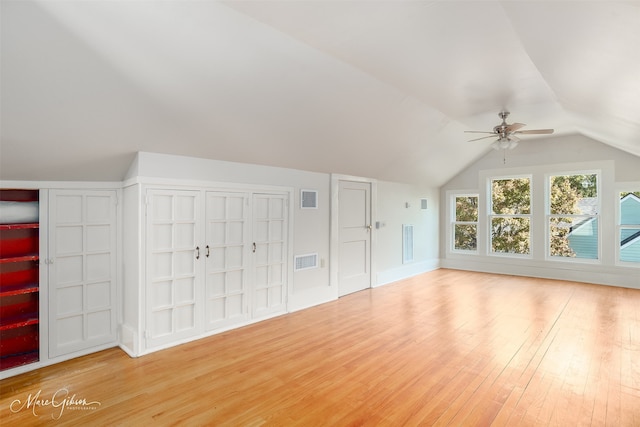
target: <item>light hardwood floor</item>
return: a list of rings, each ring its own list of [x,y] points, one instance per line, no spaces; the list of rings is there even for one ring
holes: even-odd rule
[[[183,425],[276,426],[415,426],[419,425],[484,426],[640,426],[640,290],[440,269],[405,281],[345,296],[336,301],[135,359],[116,348],[1,381],[0,412],[3,427],[33,424],[111,426]],[[36,395],[42,405],[26,408],[29,399],[35,404]],[[56,406],[49,401],[57,391]]]

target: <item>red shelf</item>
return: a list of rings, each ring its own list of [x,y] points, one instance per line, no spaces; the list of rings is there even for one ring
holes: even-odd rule
[[[25,284],[4,285],[0,284],[0,297],[6,297],[18,295],[28,294],[35,293],[39,292],[39,285],[36,283],[23,283]]]
[[[39,201],[39,190],[35,189],[0,189],[0,201],[9,201],[30,202]]]
[[[0,258],[0,264],[5,263],[25,262],[26,261],[36,261],[40,258],[39,257],[38,255],[28,255],[24,256],[14,257],[4,258]]]
[[[28,229],[35,229],[39,228],[39,223],[17,223],[15,224],[0,224],[0,231],[5,230],[9,230]]]
[[[13,355],[6,357],[0,358],[0,370],[10,369],[16,367],[32,363],[39,361],[39,352],[37,351],[30,352],[21,354]]]
[[[38,313],[26,313],[18,316],[10,317],[5,319],[3,318],[0,324],[0,331],[5,331],[26,326],[38,324],[39,322]]]

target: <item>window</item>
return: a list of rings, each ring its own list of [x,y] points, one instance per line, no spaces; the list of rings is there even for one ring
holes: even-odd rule
[[[454,198],[454,206],[455,214],[453,224],[453,249],[456,251],[477,251],[477,233],[478,211],[478,201],[479,197],[476,193],[471,195],[456,195]]]
[[[635,263],[640,265],[640,191],[634,192],[619,192],[619,222],[618,226],[619,246],[619,261],[627,263]]]
[[[526,255],[530,254],[531,195],[531,177],[515,178],[497,179],[491,179],[491,207],[489,217],[491,252],[496,253]]]
[[[599,221],[598,174],[591,174],[558,175],[549,177],[549,195],[547,216],[548,230],[548,248],[550,257],[566,258],[599,259]]]

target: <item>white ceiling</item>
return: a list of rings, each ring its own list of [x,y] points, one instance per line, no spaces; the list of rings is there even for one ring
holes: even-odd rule
[[[1,0],[1,179],[23,180],[121,180],[136,151],[149,151],[371,177],[386,180],[439,186],[489,150],[491,140],[469,143],[465,129],[488,130],[500,122],[496,113],[505,107],[512,112],[509,121],[527,123],[527,129],[554,127],[559,134],[579,133],[640,157],[640,2],[460,1],[48,1]]]

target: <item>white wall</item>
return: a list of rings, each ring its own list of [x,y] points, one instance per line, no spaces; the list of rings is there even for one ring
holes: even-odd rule
[[[587,282],[601,284],[640,288],[640,268],[619,265],[616,260],[616,192],[623,186],[640,187],[640,158],[580,135],[523,141],[514,149],[505,153],[492,150],[440,188],[441,241],[440,248],[443,267]],[[546,239],[545,234],[546,221],[544,209],[539,208],[545,204],[544,194],[545,174],[562,173],[574,170],[588,170],[601,169],[600,196],[602,207],[600,214],[602,251],[600,260],[596,262],[583,262],[576,260],[550,260],[545,258]],[[481,208],[487,205],[488,193],[487,178],[504,175],[529,174],[533,175],[532,190],[533,207],[532,232],[532,256],[528,259],[489,255],[483,247],[487,240],[486,211]],[[448,193],[454,191],[476,192],[480,197],[481,211],[479,216],[478,251],[477,255],[453,253],[449,250],[450,224],[451,212]]]
[[[377,218],[373,219],[380,224],[380,228],[374,228],[376,235],[376,258],[375,262],[376,274],[375,285],[381,285],[437,268],[439,263],[438,257],[439,239],[438,221],[439,209],[438,188],[433,188],[412,186],[404,184],[385,182],[377,182],[378,195]],[[414,261],[403,265],[402,240],[402,224],[412,224],[414,228]],[[427,209],[422,211],[420,199],[427,198]]]
[[[235,185],[270,186],[293,189],[293,251],[294,255],[318,253],[321,263],[319,268],[293,272],[291,297],[288,308],[292,311],[325,302],[335,298],[338,293],[330,288],[329,272],[331,175],[327,174],[290,169],[153,153],[140,152],[137,156],[126,179],[129,184],[142,180],[149,182],[226,183]],[[421,189],[407,184],[378,182],[377,209],[379,220],[387,225],[376,231],[374,286],[387,283],[436,268],[438,263],[438,189],[432,188]],[[414,224],[416,244],[414,262],[410,264],[402,264],[402,226],[406,223]],[[318,190],[318,209],[300,209],[300,189]],[[420,198],[428,198],[429,207],[425,212],[420,209]],[[405,202],[410,202],[411,208],[405,208]]]

